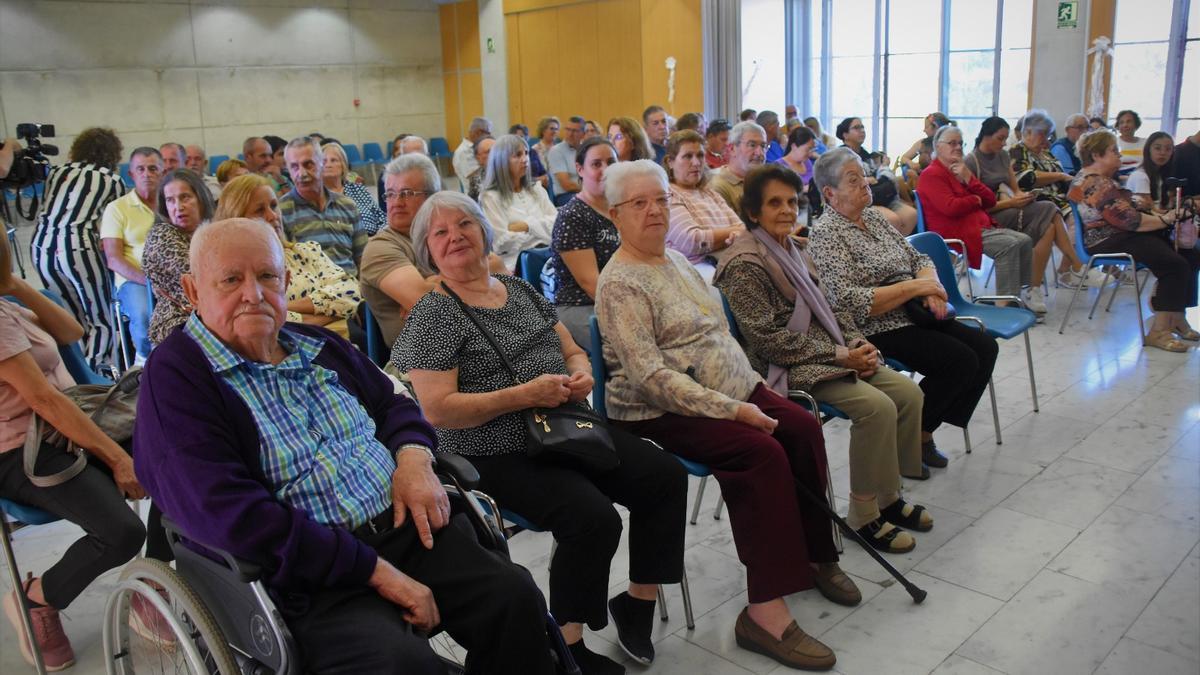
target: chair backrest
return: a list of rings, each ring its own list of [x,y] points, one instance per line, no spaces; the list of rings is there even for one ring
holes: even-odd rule
[[[363,144],[363,156],[365,160],[369,162],[384,163],[385,159],[381,146],[377,143],[370,142]]]
[[[948,247],[940,234],[933,232],[924,232],[909,236],[907,239],[916,250],[930,257],[934,264],[939,280],[945,289],[950,303],[957,308],[964,308],[970,304],[964,299],[958,286],[957,277]]]
[[[347,158],[351,165],[362,163],[362,157],[358,147],[353,144],[343,144],[343,148],[345,151]]]
[[[740,343],[744,340],[730,307],[727,299],[722,291],[720,294],[722,305],[731,335]]]
[[[130,171],[130,163],[126,162],[119,164],[119,175],[127,188],[132,188],[134,184]]]
[[[215,174],[218,167],[230,158],[229,155],[215,155],[209,158],[208,170],[210,174]]]
[[[608,373],[602,350],[602,340],[597,317],[593,314],[589,319],[589,327],[591,347],[590,351],[594,382],[592,396],[592,407],[600,415],[607,419],[605,399],[606,384]]]
[[[65,366],[77,384],[97,384],[112,385],[112,381],[94,372],[88,364],[78,343],[73,343],[69,345],[63,345],[59,346],[59,353]],[[52,291],[42,289],[41,293],[60,307],[66,308],[65,303],[61,297]],[[4,296],[9,300],[17,304],[21,304],[17,299],[11,296]]]
[[[148,309],[152,315],[152,313],[156,303],[156,297],[154,293],[152,282],[147,274],[145,281],[145,284],[147,296],[147,305]]]
[[[443,137],[434,137],[429,140],[429,150],[432,157],[447,157],[452,155],[447,139]]]
[[[926,226],[921,201],[917,189],[912,190],[914,204],[917,212],[917,222],[915,228],[915,233],[922,233],[926,231]]]
[[[550,247],[538,247],[531,249],[526,249],[519,254],[517,264],[517,272],[519,276],[540,292],[542,292],[542,283],[541,278],[542,270],[549,260],[552,253]]]
[[[1075,230],[1074,245],[1075,251],[1081,262],[1086,263],[1089,261],[1091,256],[1087,252],[1084,245],[1084,228],[1082,219],[1076,201],[1069,201]]]
[[[362,314],[364,321],[364,331],[366,335],[367,354],[371,361],[382,368],[388,362],[390,355],[379,325],[366,302],[362,302]]]

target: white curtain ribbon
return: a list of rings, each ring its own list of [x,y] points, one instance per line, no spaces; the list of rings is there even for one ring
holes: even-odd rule
[[[1087,113],[1089,117],[1105,117],[1106,102],[1104,96],[1104,64],[1106,56],[1111,59],[1113,53],[1112,40],[1106,36],[1099,36],[1093,42],[1093,47],[1087,50],[1087,54],[1093,55],[1089,83],[1089,107]]]

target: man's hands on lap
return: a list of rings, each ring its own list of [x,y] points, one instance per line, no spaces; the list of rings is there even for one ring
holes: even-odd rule
[[[403,608],[403,618],[420,631],[428,633],[440,624],[440,614],[431,590],[426,586],[399,571],[384,559],[380,558],[368,582],[370,586],[378,592],[381,597]]]
[[[423,545],[428,549],[433,549],[433,534],[449,523],[450,515],[449,500],[441,483],[434,473],[428,455],[416,449],[409,449],[399,452],[397,467],[392,476],[392,498],[396,527],[403,525],[410,513]]]

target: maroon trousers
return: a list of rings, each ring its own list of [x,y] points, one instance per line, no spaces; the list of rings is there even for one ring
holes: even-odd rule
[[[762,603],[813,587],[811,562],[833,562],[837,560],[830,519],[797,492],[796,480],[821,499],[826,495],[827,462],[820,422],[803,408],[759,384],[748,400],[780,423],[771,435],[736,421],[681,416],[669,413],[651,420],[628,422],[613,421],[631,432],[650,439],[683,458],[708,465],[721,486],[739,558],[747,568],[748,599],[752,603]]]

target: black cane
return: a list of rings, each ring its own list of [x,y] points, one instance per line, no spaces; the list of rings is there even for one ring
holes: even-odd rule
[[[923,603],[928,593],[910,581],[881,555],[877,550],[833,510],[825,498],[818,498],[802,483],[797,478],[795,481],[798,492],[827,515],[847,536],[855,541],[906,589],[916,604]]]

